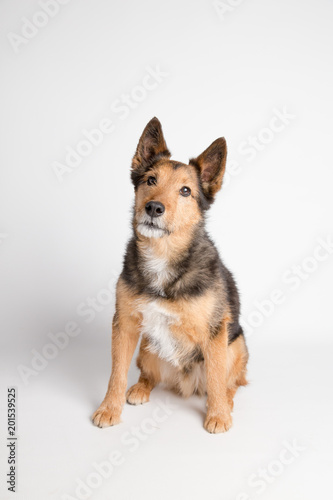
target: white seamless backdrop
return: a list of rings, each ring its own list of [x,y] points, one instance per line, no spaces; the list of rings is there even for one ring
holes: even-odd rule
[[[4,0],[0,3],[1,108],[0,255],[1,347],[0,498],[13,498],[7,483],[7,387],[17,386],[17,500],[85,498],[104,499],[202,498],[248,500],[254,498],[310,500],[327,492],[332,462],[330,427],[333,407],[331,398],[333,229],[332,222],[332,86],[333,3],[329,0],[168,1]],[[206,223],[223,259],[234,274],[241,292],[242,320],[250,351],[249,386],[239,391],[235,399],[234,426],[225,436],[209,436],[202,428],[206,402],[194,397],[184,401],[160,388],[153,391],[150,403],[139,408],[125,406],[122,425],[102,431],[93,427],[89,419],[103,397],[110,372],[111,321],[114,310],[114,285],[121,268],[124,249],[129,236],[133,190],[129,176],[130,162],[142,129],[154,115],[161,121],[167,143],[175,159],[183,161],[201,153],[216,137],[225,136],[229,148],[224,186],[210,212]],[[128,382],[134,383],[138,373],[133,361]]]

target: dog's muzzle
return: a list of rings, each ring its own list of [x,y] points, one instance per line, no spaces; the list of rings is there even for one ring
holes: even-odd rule
[[[145,207],[145,211],[137,220],[137,229],[139,233],[146,237],[153,238],[158,238],[170,234],[170,231],[165,227],[165,223],[162,218],[158,218],[165,212],[165,206],[158,202],[148,202]],[[151,205],[148,207],[149,203]]]

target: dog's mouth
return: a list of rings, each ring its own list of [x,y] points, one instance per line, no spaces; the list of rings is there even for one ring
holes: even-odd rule
[[[143,218],[137,222],[137,231],[144,236],[149,237],[161,237],[170,234],[170,231],[164,227],[164,223],[163,225],[160,220],[158,222],[151,219],[148,220],[148,218]]]
[[[160,226],[153,222],[149,222],[145,221],[143,222],[139,222],[137,227],[140,228],[144,227],[147,230],[153,230],[163,232],[163,233],[167,234],[171,233],[165,228]]]
[[[160,227],[156,224],[153,222],[148,222],[146,221],[141,223],[142,224],[145,226],[149,228],[158,229],[159,229],[163,231],[167,231],[164,228]]]

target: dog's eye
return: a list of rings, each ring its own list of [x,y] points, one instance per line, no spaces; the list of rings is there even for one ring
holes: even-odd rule
[[[155,177],[151,176],[149,176],[147,180],[147,184],[148,186],[155,185],[157,183],[157,179]]]
[[[180,190],[180,194],[185,197],[189,196],[191,193],[191,189],[189,187],[183,186]]]

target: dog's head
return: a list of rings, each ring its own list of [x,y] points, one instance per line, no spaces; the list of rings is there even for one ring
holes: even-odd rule
[[[209,208],[221,186],[225,168],[227,151],[225,138],[220,138],[215,141],[198,157],[190,160],[188,164],[170,160],[171,154],[168,149],[163,134],[161,124],[157,118],[153,118],[146,126],[139,141],[132,163],[131,177],[134,185],[136,194],[135,201],[134,228],[137,233],[148,238],[158,238],[174,233],[187,231],[201,220],[205,211]]]

